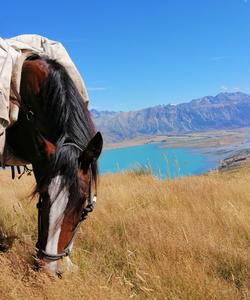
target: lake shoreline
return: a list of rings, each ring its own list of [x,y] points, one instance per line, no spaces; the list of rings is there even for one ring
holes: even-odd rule
[[[184,176],[191,175],[196,175],[219,169],[224,160],[229,156],[231,156],[238,152],[249,148],[250,144],[250,128],[241,128],[243,129],[225,130],[221,130],[173,135],[163,135],[151,137],[141,137],[133,140],[125,141],[121,143],[105,145],[104,152],[112,152],[114,156],[118,155],[114,153],[124,151],[128,151],[131,161],[135,160],[137,148],[146,147],[145,151],[151,147],[158,148],[158,152],[165,153],[183,151],[190,154],[187,160],[187,164],[192,164],[193,157],[203,157],[204,163],[194,171],[184,173]],[[132,163],[126,167],[122,166],[124,158],[122,158],[121,162],[116,162],[116,167],[109,171],[111,173],[115,173],[118,171],[133,169]],[[165,171],[161,173],[160,177],[165,174],[167,178],[165,167],[159,166],[159,170],[162,167]],[[156,159],[157,151],[151,160],[153,161]],[[172,156],[171,160],[176,160]],[[187,168],[182,165],[182,169]],[[166,163],[162,160],[161,164]],[[146,164],[142,163],[143,167]],[[143,153],[139,155],[145,155]],[[177,177],[175,174],[173,177]],[[140,156],[138,158],[140,161]],[[101,173],[106,173],[106,171]]]
[[[225,146],[229,146],[246,142],[246,140],[250,140],[250,129],[249,127],[243,128],[227,130],[216,130],[210,131],[194,132],[179,134],[158,135],[150,136],[143,136],[136,138],[115,143],[104,143],[104,149],[110,149],[125,148],[140,145],[158,143],[163,143],[166,147],[171,148],[183,147],[192,148],[219,148]]]

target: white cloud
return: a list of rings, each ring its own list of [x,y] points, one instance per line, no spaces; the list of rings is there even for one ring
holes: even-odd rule
[[[241,90],[240,88],[236,86],[232,87],[224,85],[221,85],[223,86],[219,86],[221,87],[219,88],[221,92],[236,92]]]
[[[103,91],[108,89],[105,87],[88,87],[87,90],[90,91]]]
[[[100,106],[93,105],[92,106],[90,102],[89,108],[91,109],[100,110],[101,109]]]
[[[220,90],[224,92],[227,91],[228,91],[228,87],[223,85],[220,87]]]

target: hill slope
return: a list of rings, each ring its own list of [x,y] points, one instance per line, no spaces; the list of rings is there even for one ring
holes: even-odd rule
[[[230,173],[217,173],[195,177],[188,177],[175,180],[159,180],[148,175],[129,173],[102,176],[96,209],[79,231],[72,255],[72,260],[80,266],[79,273],[66,275],[60,280],[32,270],[30,257],[33,252],[36,238],[36,210],[34,200],[27,199],[26,195],[33,184],[33,178],[23,176],[22,180],[11,181],[9,172],[0,172],[1,191],[0,198],[1,213],[0,218],[1,231],[8,235],[16,234],[18,238],[9,252],[0,255],[1,268],[0,277],[0,299],[126,299],[130,298],[144,299],[250,299],[250,222],[249,218],[250,212],[250,169],[241,169]]]
[[[117,142],[126,139],[131,139],[139,136],[154,135],[189,132],[194,131],[200,131],[216,129],[229,129],[250,126],[250,95],[238,92],[236,93],[221,93],[214,97],[209,96],[194,100],[190,102],[176,105],[162,105],[136,111],[126,112],[100,112],[92,109],[92,114],[97,127],[103,132],[107,142]]]

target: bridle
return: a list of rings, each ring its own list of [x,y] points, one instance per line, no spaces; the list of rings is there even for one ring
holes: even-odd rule
[[[72,236],[70,240],[65,248],[62,253],[55,254],[49,253],[42,249],[41,248],[41,243],[40,239],[42,232],[42,220],[41,215],[43,208],[43,201],[40,195],[37,205],[38,213],[38,241],[36,245],[37,251],[37,255],[39,258],[43,258],[50,261],[56,261],[68,256],[69,256],[74,239],[77,231],[82,222],[87,219],[89,213],[92,212],[97,199],[97,195],[96,190],[92,200],[91,198],[92,174],[91,167],[89,167],[90,177],[90,184],[88,202],[84,208],[82,212],[79,220],[73,231]],[[16,99],[12,98],[11,101],[16,104],[19,108],[25,115],[27,121],[33,125],[36,132],[42,138],[41,134],[37,128],[34,123],[35,119],[35,115],[32,110],[29,109],[22,99],[15,86],[11,85],[11,86]],[[70,146],[76,148],[83,153],[84,150],[80,146],[73,142],[65,142],[61,147]]]
[[[43,201],[41,195],[37,204],[38,214],[38,241],[36,245],[38,258],[42,258],[51,261],[56,261],[63,258],[67,256],[69,256],[74,239],[75,239],[76,233],[82,222],[87,219],[89,213],[93,211],[94,206],[97,200],[97,196],[96,191],[92,199],[91,197],[92,177],[92,174],[91,167],[89,167],[90,176],[89,191],[88,203],[87,203],[86,207],[84,207],[79,220],[73,231],[72,236],[70,240],[65,248],[62,253],[55,254],[49,253],[42,249],[41,248],[39,238],[41,236],[42,232],[42,222],[41,215],[43,208]],[[82,148],[76,144],[72,142],[68,143],[65,143],[61,146],[71,146],[76,148],[82,151],[83,152]]]
[[[51,254],[40,248],[38,244],[36,245],[37,249],[37,253],[38,257],[40,257],[50,261],[56,261],[70,255],[71,247],[75,237],[77,231],[82,222],[87,219],[89,213],[92,212],[97,199],[95,195],[90,203],[89,202],[85,208],[84,208],[79,221],[75,228],[74,228],[72,236],[68,244],[65,248],[62,253],[56,254]],[[37,205],[38,211],[38,224],[41,223],[40,212],[41,214],[40,206],[41,196]],[[40,235],[39,231],[40,231],[41,226],[38,226],[38,234]]]

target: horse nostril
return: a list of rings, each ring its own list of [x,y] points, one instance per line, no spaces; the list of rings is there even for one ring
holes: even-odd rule
[[[62,265],[62,261],[63,260],[57,262],[57,268],[55,273],[58,277],[58,278],[62,279],[62,276],[64,272],[64,269]]]
[[[63,272],[59,271],[57,271],[56,274],[60,280],[61,278],[62,280],[62,276]]]

